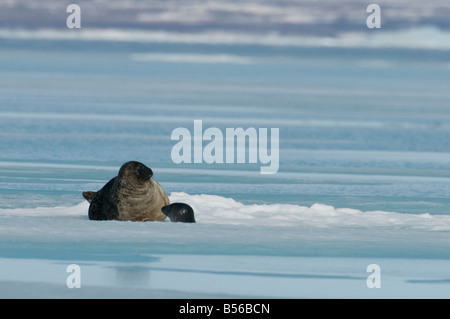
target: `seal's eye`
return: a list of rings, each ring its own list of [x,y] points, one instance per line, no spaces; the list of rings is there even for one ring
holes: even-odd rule
[[[135,170],[136,174],[140,180],[149,180],[153,175],[153,174],[152,170],[144,165],[138,165]]]

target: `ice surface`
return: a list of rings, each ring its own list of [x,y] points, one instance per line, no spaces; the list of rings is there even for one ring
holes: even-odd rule
[[[405,214],[379,211],[365,212],[348,208],[337,208],[322,204],[315,204],[310,207],[284,204],[247,205],[229,198],[213,195],[192,195],[181,192],[170,193],[171,202],[188,202],[195,210],[197,223],[145,222],[89,221],[87,217],[88,202],[69,207],[49,207],[0,209],[1,297],[69,297],[107,298],[112,297],[135,298],[209,298],[236,297],[297,298],[311,297],[324,298],[448,298],[450,245],[447,239],[450,225],[450,216]],[[66,286],[66,267],[74,262],[82,268],[82,288],[71,291]],[[368,289],[366,267],[374,262],[382,268],[382,289]]]
[[[215,23],[195,25],[183,24],[167,29],[167,23],[137,30],[149,17],[147,13],[125,28],[113,18],[130,19],[120,9],[101,16],[105,23],[94,23],[84,13],[82,30],[67,30],[59,16],[53,23],[49,17],[66,11],[44,10],[46,19],[35,19],[36,11],[18,1],[4,9],[11,13],[0,33],[1,48],[0,103],[0,297],[175,298],[217,297],[372,298],[448,298],[450,289],[450,211],[448,207],[450,190],[450,129],[448,65],[449,34],[442,2],[422,10],[423,2],[395,6],[404,18],[380,30],[362,30],[367,14],[352,0],[338,12],[325,4],[330,24],[323,29],[323,15],[314,2],[303,2],[279,18],[287,24],[267,24],[267,7],[246,7],[209,3],[208,15],[217,8],[250,9],[246,18],[258,18],[264,29],[224,23],[231,15],[210,16]],[[197,223],[92,221],[87,218],[88,203],[80,197],[83,190],[98,190],[117,173],[121,163],[135,159],[147,164],[173,201],[187,202],[195,209]],[[252,165],[173,165],[171,132],[178,127],[191,128],[194,120],[202,119],[205,128],[280,128],[280,171],[272,176],[263,176]],[[81,266],[81,289],[67,289],[67,265],[74,263]],[[367,288],[367,265],[378,264],[381,268],[381,289]],[[286,20],[290,16],[313,17],[309,27]],[[196,16],[183,14],[184,4],[177,13],[188,20]],[[57,2],[47,0],[42,8],[53,7]],[[431,15],[438,18],[433,27]]]

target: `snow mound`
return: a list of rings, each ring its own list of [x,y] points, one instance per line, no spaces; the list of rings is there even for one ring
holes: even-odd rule
[[[393,226],[402,228],[419,229],[437,231],[450,231],[450,216],[446,215],[414,214],[404,214],[392,212],[378,211],[363,212],[357,209],[345,208],[337,208],[328,205],[316,203],[310,207],[290,204],[250,205],[245,205],[232,199],[214,195],[191,195],[181,192],[175,192],[170,195],[171,202],[184,202],[192,206],[195,212],[197,221],[202,223],[259,225],[276,226],[350,227],[386,227]]]
[[[305,227],[330,228],[364,227],[368,228],[379,227],[393,227],[403,229],[411,229],[431,231],[450,231],[450,215],[408,214],[380,211],[370,211],[364,212],[356,209],[346,208],[337,208],[328,205],[316,203],[310,207],[290,204],[243,204],[231,198],[226,198],[221,196],[204,194],[192,195],[182,192],[172,192],[169,197],[171,202],[183,202],[189,204],[194,209],[197,223],[208,224],[239,225],[251,225],[285,227],[294,227],[298,226]],[[0,216],[7,217],[8,216],[23,217],[87,219],[89,203],[85,201],[71,207],[44,207],[30,208],[0,209]]]

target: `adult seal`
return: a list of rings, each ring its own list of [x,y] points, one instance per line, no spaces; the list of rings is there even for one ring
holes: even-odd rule
[[[155,221],[162,221],[166,219],[166,215],[162,213],[161,208],[170,204],[168,196],[157,182],[152,179],[153,171],[145,165],[139,162],[133,161],[129,161],[122,165],[117,176],[113,178],[97,192],[89,191],[83,192],[83,197],[90,203],[88,215],[90,220]]]
[[[190,205],[183,203],[175,203],[162,207],[162,212],[173,222],[195,223],[194,211]]]

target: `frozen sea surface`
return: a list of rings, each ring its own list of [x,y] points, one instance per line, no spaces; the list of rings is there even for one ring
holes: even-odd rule
[[[0,37],[0,297],[63,297],[196,298],[259,297],[282,298],[448,298],[450,293],[450,151],[449,66],[445,44],[436,50],[388,46],[402,34],[384,34],[395,38],[373,38],[360,47],[302,45],[301,41],[291,47],[286,38],[277,44],[253,42],[262,38],[240,38],[230,43],[209,43],[203,38],[168,37],[154,41],[153,35],[134,34],[140,39],[108,40],[103,33],[83,34],[101,38],[81,39],[47,31],[10,32],[3,30]],[[187,202],[195,208],[197,224],[116,222],[94,222],[87,219],[88,204],[80,197],[83,190],[98,190],[117,173],[122,162],[138,159],[150,167],[172,200]],[[192,130],[194,119],[203,120],[204,127],[280,128],[280,169],[276,175],[260,175],[260,165],[174,164],[170,155],[175,142],[170,139],[172,130],[181,126]],[[81,266],[81,289],[66,287],[68,264]],[[367,265],[378,264],[381,270],[381,288],[367,288]],[[426,39],[447,39],[447,32],[426,28]],[[424,33],[410,32],[417,37]]]
[[[171,193],[170,200],[188,202],[196,211],[197,224],[184,224],[167,222],[124,222],[114,221],[94,222],[87,219],[88,202],[84,202],[71,207],[0,209],[0,236],[2,297],[49,298],[238,298],[449,298],[450,245],[447,239],[450,226],[450,215],[404,214],[385,212],[363,212],[352,209],[338,209],[322,204],[316,204],[310,207],[282,204],[245,205],[230,198],[210,195],[189,195],[185,193]],[[81,288],[67,289],[67,266],[75,263],[81,267]],[[381,269],[381,288],[368,288],[367,279],[371,272],[367,272],[367,266],[377,264]]]

